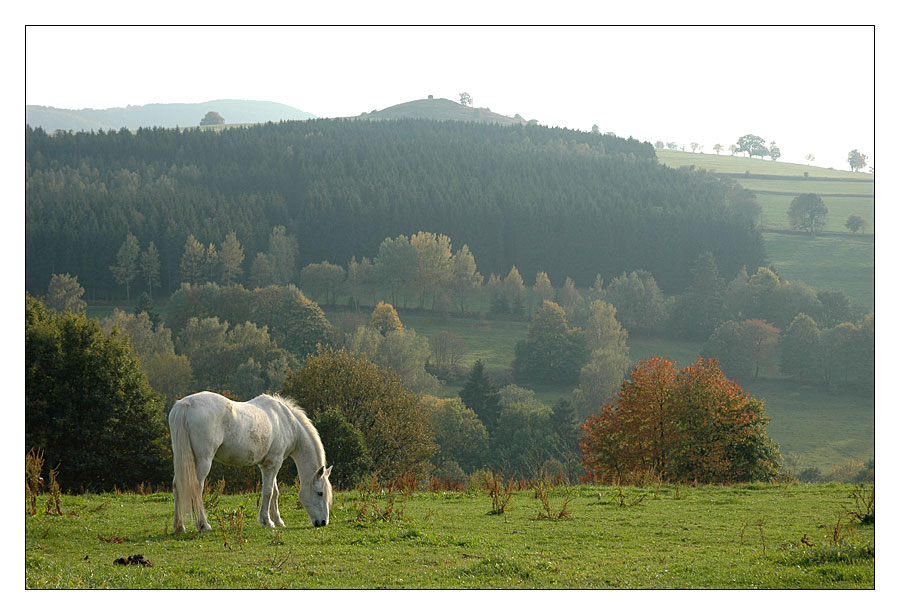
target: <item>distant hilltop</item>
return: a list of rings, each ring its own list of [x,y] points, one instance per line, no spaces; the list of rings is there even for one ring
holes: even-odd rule
[[[105,109],[82,109],[76,110],[30,105],[26,105],[26,124],[34,128],[40,127],[49,133],[57,130],[72,131],[111,130],[125,128],[133,130],[142,127],[157,127],[168,128],[198,126],[208,112],[215,112],[228,124],[240,124],[274,122],[285,120],[304,120],[317,118],[312,114],[280,103],[260,101],[222,99],[198,103],[153,104]]]
[[[364,113],[357,117],[361,119],[379,120],[400,119],[426,119],[444,121],[463,121],[489,123],[494,123],[502,125],[515,125],[528,123],[522,116],[509,117],[493,112],[488,108],[480,108],[468,106],[443,98],[434,98],[430,96],[427,98],[401,103],[381,110]]]

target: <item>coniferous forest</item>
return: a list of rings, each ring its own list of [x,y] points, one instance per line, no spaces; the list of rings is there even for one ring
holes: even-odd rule
[[[212,131],[150,128],[93,133],[54,133],[26,127],[26,290],[43,293],[52,274],[64,272],[77,276],[89,299],[116,298],[125,292],[109,271],[128,232],[143,246],[153,242],[160,255],[159,292],[167,296],[181,285],[179,268],[189,234],[203,245],[217,243],[234,231],[248,258],[266,250],[273,227],[282,227],[299,242],[298,266],[325,261],[346,265],[353,257],[374,257],[383,238],[426,231],[448,235],[456,245],[468,245],[484,274],[505,274],[515,265],[527,281],[543,270],[553,279],[571,278],[580,286],[590,286],[598,274],[609,280],[627,271],[647,270],[666,293],[683,293],[691,281],[691,270],[701,253],[711,252],[723,279],[733,279],[744,267],[751,272],[766,263],[753,195],[731,181],[659,166],[652,145],[611,135],[532,125],[508,127],[459,122],[332,120],[309,120]]]

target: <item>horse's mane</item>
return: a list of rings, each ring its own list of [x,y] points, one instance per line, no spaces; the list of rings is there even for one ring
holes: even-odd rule
[[[276,394],[272,394],[269,396],[277,402],[282,404],[290,410],[299,420],[311,438],[318,452],[320,453],[323,460],[325,459],[325,453],[319,433],[305,412],[293,399]]]

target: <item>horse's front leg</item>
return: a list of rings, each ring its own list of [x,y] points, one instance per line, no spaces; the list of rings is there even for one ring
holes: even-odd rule
[[[262,488],[260,508],[258,519],[259,523],[265,527],[277,527],[270,514],[270,509],[272,505],[273,492],[275,489],[274,485],[278,470],[280,469],[280,464],[262,462],[259,466],[262,476],[261,480]]]
[[[280,491],[278,487],[277,473],[273,480],[273,494],[271,500],[269,511],[270,517],[276,527],[284,527],[285,525],[280,515],[279,506],[279,502]]]

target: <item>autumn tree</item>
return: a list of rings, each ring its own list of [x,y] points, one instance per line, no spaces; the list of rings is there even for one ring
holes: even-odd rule
[[[234,231],[230,231],[218,250],[220,265],[220,279],[222,283],[226,285],[235,283],[240,279],[243,274],[242,265],[244,258],[244,253],[243,248]]]
[[[270,234],[267,254],[274,276],[279,284],[288,284],[293,282],[296,275],[296,259],[298,252],[298,241],[293,235],[289,235],[284,226],[275,226]]]
[[[332,452],[330,444],[334,434],[322,426],[321,418],[329,411],[338,412],[341,419],[350,425],[361,435],[364,446],[364,453],[371,461],[371,468],[381,479],[390,480],[408,471],[423,472],[426,463],[437,451],[427,414],[415,395],[406,389],[396,374],[344,349],[323,349],[316,354],[308,356],[297,370],[291,372],[284,382],[282,393],[297,401],[318,428],[330,463],[334,463],[334,471],[338,482],[343,474],[341,467],[352,467],[355,459],[345,459]]]
[[[191,234],[187,238],[185,244],[180,266],[181,278],[183,282],[193,285],[203,283],[205,277],[206,251],[203,245]]]
[[[137,277],[139,270],[140,247],[137,239],[133,234],[128,232],[125,240],[121,245],[117,253],[116,264],[109,268],[112,273],[114,278],[119,285],[124,285],[126,290],[126,298],[130,300],[130,286],[132,281]]]
[[[828,209],[823,200],[817,194],[807,193],[794,197],[791,202],[788,213],[790,226],[794,229],[808,232],[813,238],[816,233],[824,228]]]
[[[46,307],[61,312],[82,313],[86,308],[87,304],[81,298],[85,291],[83,287],[78,283],[77,276],[71,276],[68,274],[52,274],[48,289],[48,293],[45,302]]]
[[[552,301],[555,297],[555,292],[548,275],[543,271],[539,271],[536,275],[533,291],[537,300],[538,306],[542,305],[544,301]]]
[[[388,291],[392,305],[399,305],[398,299],[402,298],[406,302],[409,283],[417,274],[418,266],[415,248],[411,245],[408,236],[400,235],[395,238],[385,238],[380,245],[374,263],[376,279],[381,287]]]
[[[430,295],[433,309],[438,295],[446,288],[450,281],[452,274],[452,247],[450,238],[445,235],[421,231],[410,237],[410,244],[416,255],[416,272],[411,284],[418,290],[420,310],[425,307],[426,299]]]
[[[370,317],[369,326],[383,336],[392,331],[402,330],[403,326],[395,308],[391,304],[381,301],[374,309]]]
[[[148,296],[152,297],[154,288],[159,286],[160,282],[160,257],[159,252],[154,242],[150,241],[146,250],[141,253],[139,263],[139,267],[140,275],[144,283]]]
[[[702,359],[679,371],[671,361],[656,357],[639,361],[621,387],[614,400],[584,422],[581,446],[584,465],[593,481],[607,483],[631,483],[655,476],[667,481],[712,483],[765,480],[778,476],[780,462],[777,447],[766,433],[767,418],[763,402],[750,397],[736,384],[725,377],[714,360]]]
[[[482,274],[478,272],[474,256],[466,244],[452,256],[450,269],[449,288],[451,295],[459,307],[460,313],[464,315],[466,303],[468,298],[480,291],[484,278]]]

